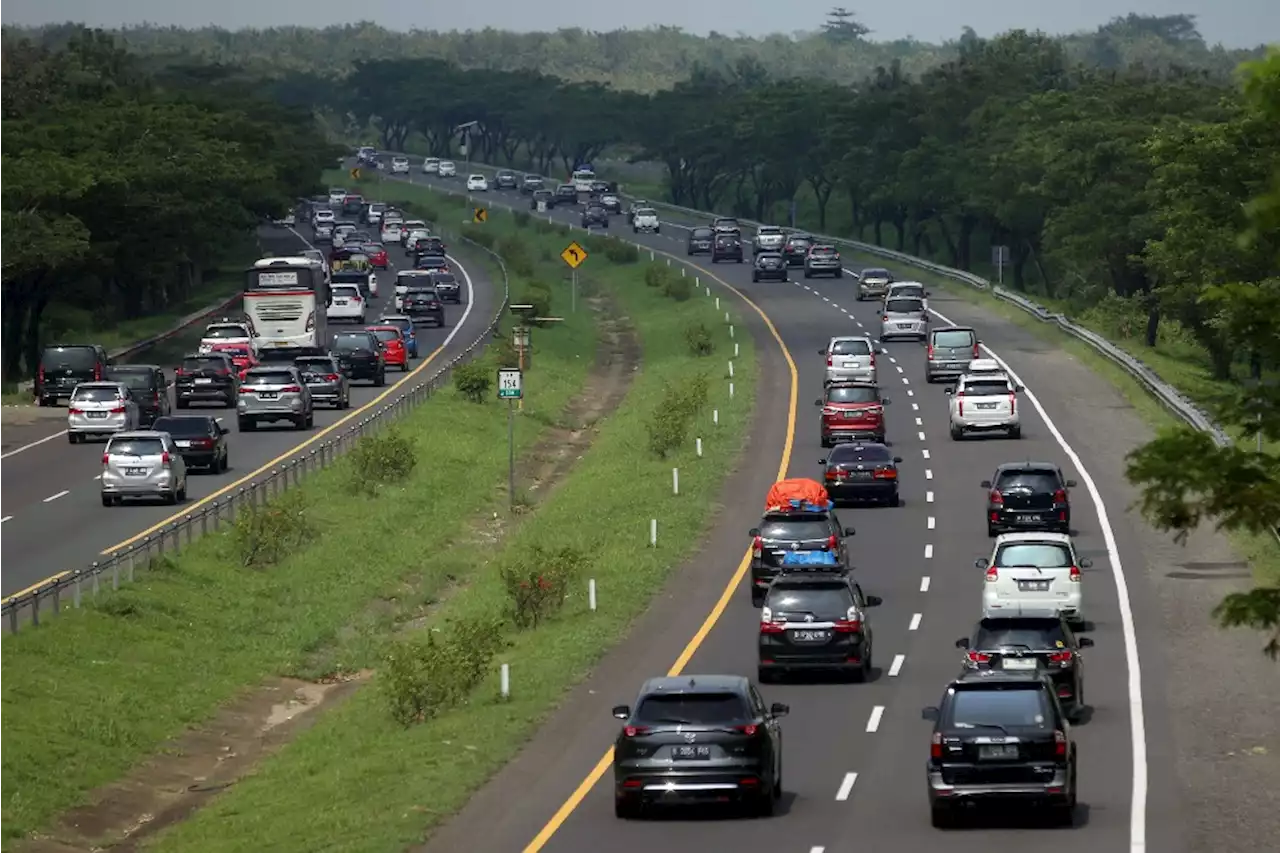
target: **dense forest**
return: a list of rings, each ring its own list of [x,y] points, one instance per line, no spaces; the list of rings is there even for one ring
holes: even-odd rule
[[[481,31],[449,32],[429,30],[391,31],[367,22],[322,29],[299,27],[229,31],[212,27],[194,30],[151,26],[133,27],[113,33],[131,50],[149,57],[240,66],[260,76],[315,75],[340,78],[367,60],[438,59],[464,68],[506,71],[534,70],[572,82],[604,83],[615,88],[651,92],[673,86],[701,68],[725,74],[742,63],[757,64],[773,78],[816,78],[846,85],[862,81],[878,67],[896,64],[905,75],[917,75],[955,58],[964,44],[976,38],[970,29],[948,44],[937,45],[912,40],[878,41],[847,12],[837,8],[827,22],[788,22],[795,26],[809,25],[812,31],[754,37],[714,33],[704,37],[670,27],[604,32],[564,29],[553,32],[518,33],[489,28]],[[1069,62],[1111,69],[1139,66],[1150,68],[1189,67],[1226,78],[1241,60],[1257,57],[1257,51],[1228,50],[1204,44],[1190,16],[1148,17],[1129,14],[1087,33],[1068,35],[1058,40]],[[74,24],[40,28],[31,35],[57,45],[77,31]]]
[[[253,258],[225,256],[267,216],[283,214],[299,195],[317,190],[321,172],[340,152],[325,138],[309,109],[283,107],[260,96],[261,89],[219,69],[187,67],[155,74],[144,71],[138,59],[104,34],[82,30],[64,39],[56,50],[7,34],[3,46],[3,308],[3,370],[6,381],[28,378],[44,334],[65,329],[108,328],[113,321],[161,313],[199,288],[204,273],[224,260],[246,265]]]

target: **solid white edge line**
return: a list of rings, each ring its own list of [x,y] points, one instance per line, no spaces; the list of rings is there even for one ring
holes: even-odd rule
[[[857,772],[847,772],[844,776],[837,792],[835,799],[842,802],[848,799],[858,776]]]
[[[12,520],[13,516],[9,515],[11,516],[5,516],[2,518],[0,518],[0,523],[3,523]]]

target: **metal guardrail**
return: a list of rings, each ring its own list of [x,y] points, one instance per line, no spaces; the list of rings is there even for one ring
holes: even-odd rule
[[[197,538],[233,522],[239,513],[260,507],[285,490],[298,485],[310,473],[329,467],[362,438],[377,432],[421,405],[447,384],[455,367],[476,357],[492,337],[510,301],[510,282],[504,260],[495,252],[468,239],[442,230],[451,240],[458,239],[495,260],[502,274],[503,296],[489,325],[462,351],[425,380],[407,387],[395,386],[393,398],[302,455],[284,463],[221,500],[216,500],[133,544],[112,553],[86,567],[67,571],[25,594],[6,599],[0,609],[0,618],[11,634],[26,625],[38,626],[42,620],[67,608],[80,608],[86,597],[92,602],[108,587],[113,590],[133,581],[139,571],[145,571],[156,561],[190,546]]]

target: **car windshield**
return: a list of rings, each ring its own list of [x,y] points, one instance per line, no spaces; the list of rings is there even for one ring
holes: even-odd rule
[[[806,246],[812,243],[811,238],[801,237],[792,237],[788,239],[788,244],[793,247],[802,246]]]
[[[852,340],[841,340],[833,342],[830,349],[830,354],[835,355],[869,355],[871,351],[870,345],[868,341],[860,339]]]
[[[997,480],[995,485],[998,490],[1005,491],[1028,491],[1038,494],[1055,492],[1059,487],[1059,480],[1054,472],[1042,470],[1016,470],[1002,472]]]
[[[890,463],[893,457],[888,449],[882,445],[871,444],[867,445],[856,445],[846,444],[837,446],[832,450],[827,462],[834,464],[843,464],[863,462],[868,463]]]
[[[285,385],[289,384],[293,381],[293,377],[291,373],[286,371],[262,371],[264,372],[251,373],[246,376],[243,384],[250,385]]]
[[[149,390],[156,386],[153,372],[108,370],[108,378],[121,383],[134,390]]]
[[[791,541],[825,539],[831,535],[831,527],[825,518],[817,519],[793,518],[767,518],[760,526],[762,538]]]
[[[406,293],[406,297],[418,302],[433,302],[437,301],[437,294],[432,290],[414,288]]]
[[[838,386],[828,389],[827,401],[834,403],[875,403],[879,401],[878,388],[865,386],[842,387]]]
[[[919,300],[915,299],[891,299],[886,304],[886,313],[895,314],[918,314],[923,313],[924,309],[923,303]]]
[[[633,716],[633,722],[640,724],[662,724],[711,725],[737,722],[748,718],[748,709],[743,699],[734,693],[700,693],[691,694],[651,695],[641,700]]]
[[[118,438],[112,440],[107,449],[107,454],[113,456],[117,455],[138,457],[145,456],[160,456],[165,450],[162,440],[158,438]]]
[[[637,216],[656,216],[656,210],[649,208],[643,208],[637,211]]]
[[[845,618],[849,609],[854,603],[849,587],[843,583],[817,584],[808,584],[792,586],[774,584],[767,597],[766,605],[776,613],[793,614],[812,614],[816,620],[825,621]]]
[[[332,294],[334,297],[353,298],[361,296],[358,286],[350,286],[340,285],[332,287]]]
[[[1065,647],[1067,639],[1059,621],[1055,619],[994,619],[981,622],[974,641],[974,647],[981,650],[1021,647],[1032,650],[1040,650]]]
[[[165,417],[159,418],[152,424],[152,429],[161,432],[166,432],[175,437],[205,435],[211,435],[210,421],[208,417],[194,416],[196,417]]]
[[[995,566],[1033,566],[1041,568],[1064,568],[1074,565],[1070,548],[1060,543],[1012,543],[1000,547],[995,557]]]
[[[50,371],[63,370],[92,370],[96,363],[95,351],[90,347],[67,347],[65,348],[51,348],[44,351],[41,360],[41,366]]]
[[[691,237],[698,239],[709,239],[713,234],[712,229],[704,227],[696,228],[691,232]]]
[[[187,357],[182,362],[181,369],[185,371],[193,371],[209,369],[220,370],[227,370],[227,362],[221,358],[211,357]]]
[[[79,386],[73,391],[72,402],[108,402],[118,400],[121,396],[117,389],[110,387],[89,387]]]
[[[934,333],[933,345],[937,347],[952,348],[965,348],[974,346],[973,332],[965,330],[941,330]]]
[[[225,339],[246,338],[250,336],[244,327],[236,326],[209,326],[205,332],[204,337],[210,339]]]
[[[335,337],[333,343],[334,350],[350,352],[360,350],[369,350],[374,348],[374,344],[371,340],[372,335],[355,335],[349,334]]]
[[[1052,718],[1043,691],[1039,685],[1019,686],[1013,689],[1002,687],[994,689],[957,689],[953,695],[950,708],[950,724],[956,728],[982,728],[986,726],[1046,728]]]
[[[996,396],[1010,394],[1011,390],[1007,381],[1003,380],[987,380],[973,382],[966,382],[962,389],[965,396]]]
[[[401,339],[401,332],[397,329],[374,329],[373,334],[380,340],[386,342]]]

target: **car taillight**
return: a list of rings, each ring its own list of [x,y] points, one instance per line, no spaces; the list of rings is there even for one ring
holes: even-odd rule
[[[287,386],[283,386],[280,390],[281,393],[300,393],[302,389],[297,385],[289,385]]]
[[[1080,569],[1076,566],[1070,566],[1069,577],[1070,582],[1078,583],[1081,582],[1082,575]]]
[[[84,414],[84,410],[75,407],[71,407],[67,410],[69,414],[76,414],[74,415]]]
[[[175,377],[182,377],[187,375],[187,371],[182,368],[177,368],[175,372]]]
[[[975,342],[973,346],[973,358],[976,359],[980,357],[980,351],[979,344]]]
[[[963,392],[959,392],[954,396],[958,403],[958,410],[957,414],[962,417],[964,413],[964,396]]]
[[[757,536],[753,538],[752,549],[753,556],[758,558],[762,556],[763,544],[762,537]]]
[[[998,506],[1003,504],[1003,497],[1001,493],[998,489],[994,489],[990,492],[989,499],[989,503]]]
[[[824,475],[824,479],[829,482],[840,480],[840,472],[835,469],[827,469]]]
[[[837,633],[858,633],[861,629],[861,624],[859,620],[841,619],[843,620],[836,620],[833,624],[833,631]]]
[[[828,539],[826,545],[826,550],[836,550],[838,546],[839,542],[837,535],[831,535]]]
[[[986,570],[985,577],[985,582],[990,583],[995,583],[998,579],[998,571],[996,567],[992,566]]]
[[[650,729],[646,726],[626,726],[624,729],[624,733],[626,737],[634,737],[648,733]]]
[[[257,389],[256,387],[242,387],[238,390],[240,394],[249,394],[256,393]]]
[[[334,374],[326,374],[324,377],[326,381],[333,382],[338,381],[340,377],[339,374]]]
[[[927,359],[932,359],[934,350],[933,344],[928,344],[926,353]]]
[[[215,443],[214,439],[210,438],[204,438],[200,439],[195,439],[193,443],[201,447],[212,447]]]
[[[37,383],[42,385],[44,381],[44,370],[43,366],[40,366],[37,371]]]
[[[1054,502],[1059,504],[1067,502],[1067,492],[1063,489],[1057,489],[1054,493],[1053,498]]]
[[[126,410],[125,406],[121,405],[119,406],[113,407],[110,411],[111,414],[123,414]]]
[[[932,759],[942,759],[942,738],[940,734],[934,732],[931,742],[930,755]]]
[[[760,625],[760,634],[780,634],[784,633],[784,625],[781,623],[770,621],[762,621]]]
[[[110,457],[109,453],[103,453],[102,460],[102,464],[106,467],[109,463]]]
[[[886,315],[882,316],[882,322],[887,322],[889,319],[888,315]]]
[[[1054,652],[1049,655],[1049,661],[1057,663],[1062,663],[1070,661],[1072,658],[1072,653],[1069,651],[1064,651],[1060,652]]]
[[[159,391],[155,391],[153,395],[153,403],[158,406],[160,402],[160,396]]]
[[[873,475],[875,479],[897,479],[897,472],[895,468],[889,467],[877,469]]]
[[[1012,391],[1009,395],[1009,399],[1011,414],[1016,414],[1016,395]]]
[[[735,730],[747,736],[752,736],[756,735],[759,727],[755,724],[747,724],[735,726]]]
[[[95,381],[102,380],[102,368],[100,364],[95,364],[94,373],[94,377]]]
[[[362,297],[358,295],[352,297],[351,298],[354,302],[359,303],[363,301]]]
[[[967,653],[967,660],[972,663],[989,663],[991,659],[991,655],[979,652],[972,651]]]
[[[161,462],[162,466],[167,467],[171,466],[171,455],[166,451],[161,454]]]
[[[1065,758],[1067,754],[1067,739],[1065,733],[1059,730],[1054,731],[1055,751],[1055,757],[1060,758]]]
[[[833,365],[833,358],[829,356],[828,355],[827,361],[826,363],[828,367],[832,367]]]

